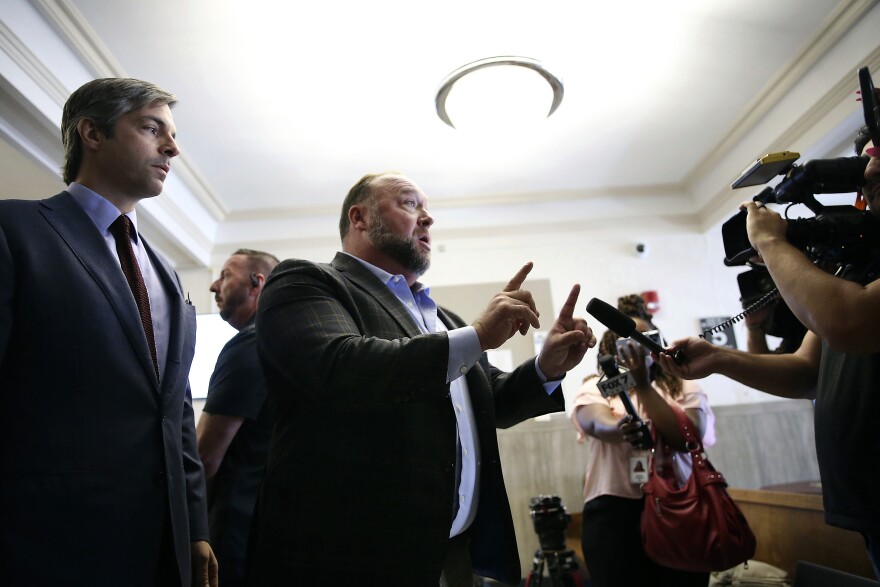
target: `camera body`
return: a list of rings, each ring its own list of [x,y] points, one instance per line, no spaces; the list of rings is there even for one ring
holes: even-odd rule
[[[803,251],[813,259],[829,263],[850,262],[874,256],[880,251],[880,224],[873,213],[859,210],[852,206],[826,206],[816,203],[818,207],[817,215],[812,218],[789,220],[786,231],[786,238],[794,246]],[[756,253],[749,241],[746,227],[747,215],[746,210],[741,210],[722,225],[722,238],[725,251],[724,264],[730,266],[745,265]]]
[[[800,166],[794,164],[800,154],[786,151],[766,155],[747,168],[732,184],[733,189],[767,182],[775,175],[785,175],[775,187],[766,187],[752,200],[760,203],[803,204],[815,214],[814,218],[789,221],[785,237],[796,247],[802,250],[814,260],[831,263],[855,261],[880,254],[880,224],[873,215],[851,206],[824,206],[815,199],[815,194],[858,192],[865,183],[864,173],[869,159],[861,156],[811,160]],[[725,251],[725,264],[729,266],[745,265],[755,253],[748,239],[746,226],[747,214],[745,210],[741,210],[723,224],[722,235]],[[858,73],[866,127],[875,145],[880,138],[880,108],[868,67],[861,67]]]
[[[566,548],[565,531],[571,518],[563,504],[560,497],[556,495],[540,495],[530,500],[529,507],[535,530],[538,536],[541,549],[547,551],[561,551]]]
[[[803,204],[816,215],[812,218],[789,220],[785,237],[796,247],[802,250],[813,259],[834,262],[852,261],[880,251],[880,225],[874,215],[851,206],[824,206],[815,199],[815,194],[857,192],[865,182],[864,174],[867,164],[866,157],[841,157],[836,159],[812,160],[801,166],[792,166],[782,181],[775,187],[767,187],[752,199],[763,204],[774,203]],[[722,236],[725,252],[725,264],[729,266],[745,265],[756,253],[749,241],[747,231],[747,210],[741,210],[722,225]]]

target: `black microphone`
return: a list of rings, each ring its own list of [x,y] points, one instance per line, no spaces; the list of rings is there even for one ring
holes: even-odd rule
[[[634,320],[607,303],[597,298],[592,298],[587,305],[586,310],[604,325],[621,337],[628,337],[638,342],[651,351],[658,354],[669,354],[663,347],[638,331]],[[682,364],[685,359],[680,349],[672,357],[677,364]]]
[[[622,382],[621,374],[614,356],[610,355],[604,355],[598,358],[599,364],[607,379],[606,382],[600,382],[598,385],[604,397],[606,389],[611,387],[616,388],[610,393],[616,393],[620,398],[627,413],[632,417],[634,422],[639,424],[639,431],[643,436],[630,442],[633,447],[646,449],[652,448],[654,444],[650,431],[644,421],[642,421],[635,409],[628,394],[628,390],[625,383]],[[612,385],[619,381],[623,384],[620,385]]]

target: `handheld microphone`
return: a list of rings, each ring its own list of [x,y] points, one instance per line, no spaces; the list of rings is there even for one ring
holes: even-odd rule
[[[621,373],[615,359],[612,355],[604,355],[599,358],[599,364],[607,379],[597,384],[603,396],[618,395],[622,402],[626,411],[638,425],[642,436],[630,442],[633,447],[644,449],[652,448],[654,444],[650,431],[644,421],[642,421],[635,409],[628,394],[628,390],[635,386],[635,382],[629,372]]]
[[[588,304],[586,310],[608,328],[622,337],[628,337],[638,342],[651,351],[658,354],[669,354],[662,346],[638,331],[634,320],[607,303],[597,298],[592,298]],[[672,357],[675,362],[680,365],[684,362],[683,354],[680,349]]]

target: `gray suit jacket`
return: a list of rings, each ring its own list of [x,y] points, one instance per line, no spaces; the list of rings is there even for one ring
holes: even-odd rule
[[[80,585],[85,586],[152,585],[162,537],[170,528],[182,585],[190,585],[190,541],[208,538],[203,472],[196,448],[193,414],[187,376],[194,352],[195,310],[183,297],[177,276],[164,260],[144,243],[170,299],[171,317],[169,350],[161,385],[157,381],[136,305],[119,265],[93,223],[68,193],[64,192],[41,202],[0,200],[0,582],[4,585]]]
[[[356,260],[339,253],[330,265],[288,259],[273,271],[262,294],[257,319],[258,348],[264,368],[275,425],[258,517],[252,585],[276,585],[287,576],[313,579],[321,574],[355,585],[437,585],[452,519],[456,433],[456,423],[446,381],[448,346],[447,333],[422,334],[409,313],[389,289]],[[549,397],[540,382],[532,359],[508,374],[492,367],[484,356],[466,375],[478,429],[481,469],[477,516],[469,530],[474,567],[480,574],[518,583],[520,570],[511,516],[501,471],[495,430],[563,407],[561,388]],[[463,325],[459,318],[441,309],[439,316],[450,329]]]

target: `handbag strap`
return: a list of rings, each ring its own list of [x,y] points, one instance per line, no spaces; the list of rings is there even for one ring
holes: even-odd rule
[[[726,481],[722,473],[716,470],[708,459],[696,427],[683,410],[670,406],[675,417],[681,435],[685,442],[685,446],[691,457],[693,470],[692,474],[699,483],[723,483],[726,487]],[[672,450],[666,442],[657,442],[660,435],[654,429],[655,447],[662,447],[664,455],[664,463],[661,476],[668,478],[672,475],[670,454]],[[650,474],[655,474],[655,459],[651,459]]]
[[[701,439],[697,434],[696,428],[693,423],[683,410],[673,407],[671,408],[675,416],[678,427],[686,446],[687,450],[693,455],[694,451],[703,453],[703,447]]]

